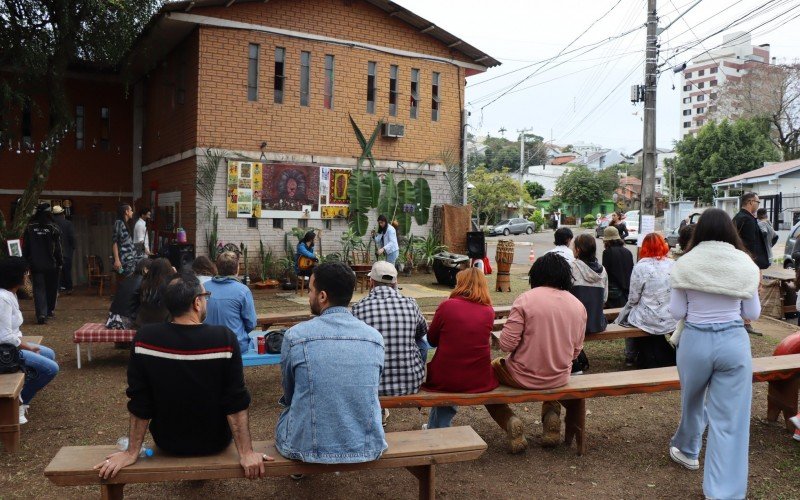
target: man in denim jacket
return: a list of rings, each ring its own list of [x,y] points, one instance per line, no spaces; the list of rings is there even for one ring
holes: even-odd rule
[[[285,457],[306,462],[331,464],[367,462],[378,459],[387,448],[382,425],[378,389],[384,362],[384,345],[381,333],[353,316],[347,307],[352,297],[355,281],[355,273],[342,263],[334,262],[315,267],[309,283],[309,300],[311,312],[319,316],[292,327],[285,334],[281,352],[281,362],[283,393],[280,403],[284,408],[279,418],[275,433],[276,449]]]

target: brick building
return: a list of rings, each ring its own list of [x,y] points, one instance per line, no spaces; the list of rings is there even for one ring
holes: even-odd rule
[[[69,97],[76,109],[83,107],[83,149],[77,147],[77,127],[66,136],[43,198],[73,197],[76,217],[88,217],[91,210],[108,210],[119,201],[133,200],[139,206],[157,206],[154,240],[171,237],[173,227],[181,226],[203,254],[209,219],[197,194],[198,169],[210,148],[227,151],[227,158],[274,164],[301,170],[353,168],[361,151],[348,118],[350,114],[368,137],[379,120],[404,126],[404,138],[379,137],[372,150],[380,173],[391,170],[397,179],[425,177],[431,187],[433,204],[453,202],[442,156],[460,158],[465,79],[500,63],[451,34],[390,1],[376,0],[202,0],[167,3],[153,18],[132,49],[127,64],[135,78],[125,87],[119,74],[79,74]],[[219,214],[219,239],[256,248],[260,239],[281,250],[285,232],[298,225],[322,229],[326,252],[333,251],[348,223],[343,219],[321,220],[322,196],[310,211],[265,209],[255,217],[228,217],[228,172],[221,160],[212,201]],[[15,168],[2,170],[1,202],[4,209],[27,182],[34,156],[3,151],[0,155],[13,159]],[[429,227],[415,228],[414,233],[427,234]]]

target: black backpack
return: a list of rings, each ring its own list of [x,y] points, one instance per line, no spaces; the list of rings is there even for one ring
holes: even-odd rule
[[[277,330],[269,331],[265,336],[266,348],[267,354],[280,354],[285,332],[286,332],[286,329],[279,329]]]

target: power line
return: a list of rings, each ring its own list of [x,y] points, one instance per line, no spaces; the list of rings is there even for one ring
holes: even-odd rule
[[[617,0],[612,7],[608,10],[596,20],[590,23],[588,27],[562,49],[556,56],[533,72],[512,86],[507,90],[482,107],[481,111],[503,97],[506,94],[532,77],[547,66],[551,61],[559,57],[585,34],[597,23],[601,21],[609,14],[620,4],[622,0]]]

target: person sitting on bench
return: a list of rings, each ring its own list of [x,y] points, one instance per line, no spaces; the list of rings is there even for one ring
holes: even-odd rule
[[[583,347],[587,318],[586,310],[582,303],[569,292],[573,282],[571,268],[568,262],[557,253],[546,253],[534,262],[530,275],[531,289],[516,298],[501,334],[500,349],[511,354],[506,358],[497,358],[492,361],[492,365],[501,384],[518,388],[538,390],[564,386],[569,380],[573,360],[577,358]],[[527,446],[523,424],[508,405],[500,404],[490,411],[492,416],[508,434],[512,454],[522,452]],[[552,447],[559,443],[561,425],[560,416],[561,406],[558,401],[546,401],[542,405],[543,446]]]
[[[281,351],[281,364],[283,395],[279,403],[284,407],[275,430],[275,447],[284,457],[305,462],[331,464],[376,461],[388,447],[381,422],[381,409],[378,394],[380,378],[384,365],[384,342],[378,331],[354,317],[347,307],[352,297],[356,278],[352,270],[341,262],[330,262],[314,267],[309,284],[309,301],[311,312],[318,316],[294,326],[285,333]]]
[[[573,232],[567,227],[560,227],[554,233],[554,245],[556,246],[545,253],[550,253],[555,252],[565,258],[568,262],[572,263],[575,258],[574,252],[570,246],[573,240]]]
[[[353,305],[352,310],[354,316],[379,331],[383,337],[386,347],[385,367],[381,377],[379,392],[380,396],[399,396],[418,392],[425,375],[425,366],[429,345],[425,339],[427,332],[427,323],[414,299],[403,296],[397,289],[397,271],[394,265],[386,261],[377,261],[373,265],[369,275],[371,287],[369,295]],[[388,410],[384,410],[384,425],[388,416]]]
[[[491,366],[490,340],[495,315],[488,289],[487,281],[481,270],[471,267],[458,272],[456,276],[456,285],[449,299],[439,304],[428,331],[428,342],[437,347],[435,355],[427,367],[427,379],[422,389],[437,392],[478,393],[491,391],[500,385]],[[431,407],[427,429],[449,427],[458,410],[455,406]]]
[[[147,273],[152,261],[149,259],[140,259],[136,264],[134,273],[127,279],[121,281],[118,286],[110,307],[108,317],[105,326],[108,329],[124,330],[135,329],[139,326],[136,321],[138,311],[140,306],[140,299],[141,287],[144,277]]]
[[[29,270],[29,266],[26,260],[21,257],[10,256],[0,260],[0,344],[10,344],[19,350],[20,362],[26,369],[26,375],[23,388],[20,395],[22,401],[19,407],[19,424],[27,423],[26,413],[33,397],[58,375],[59,367],[55,360],[55,353],[51,348],[37,344],[23,341],[20,328],[24,320],[17,299],[17,291],[22,287]]]
[[[249,428],[248,409],[251,399],[244,382],[242,361],[236,336],[226,326],[203,325],[208,294],[192,271],[185,270],[171,278],[166,287],[163,299],[173,320],[169,323],[153,324],[141,328],[136,335],[128,367],[128,409],[130,413],[129,450],[114,453],[95,466],[101,478],[112,478],[123,468],[136,462],[148,427],[158,448],[170,454],[190,456],[216,454],[228,447],[233,437],[246,477],[252,479],[265,476],[264,461],[273,459],[253,450]]]
[[[252,291],[237,279],[239,264],[239,258],[235,252],[223,252],[216,258],[216,265],[219,275],[204,283],[205,289],[211,293],[208,302],[208,313],[204,323],[211,325],[224,325],[234,332],[238,340],[240,351],[246,354],[250,349],[251,340],[248,334],[256,327],[257,318]]]

